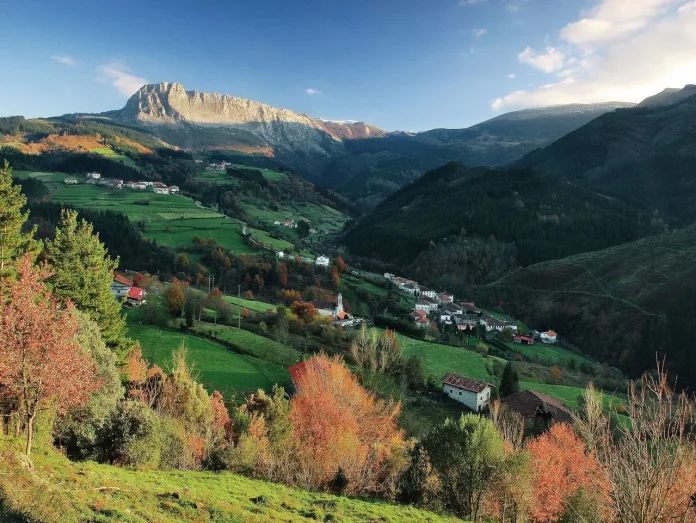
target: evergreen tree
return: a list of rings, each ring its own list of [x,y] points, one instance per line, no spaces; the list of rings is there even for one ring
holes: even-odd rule
[[[514,369],[511,362],[508,362],[505,367],[503,373],[501,380],[499,392],[501,398],[503,398],[516,393],[520,391],[519,384],[519,379],[517,373]]]
[[[14,274],[14,263],[22,254],[27,253],[35,256],[39,251],[39,243],[32,239],[35,229],[22,234],[22,227],[27,220],[29,215],[28,211],[23,213],[21,211],[26,202],[26,198],[21,192],[21,186],[12,184],[11,169],[6,160],[0,168],[0,278]]]
[[[78,224],[77,212],[73,210],[64,210],[57,228],[55,239],[46,243],[45,255],[53,273],[48,282],[53,293],[63,301],[70,299],[81,310],[85,311],[99,326],[103,338],[107,345],[113,347],[124,344],[125,322],[120,313],[121,305],[111,294],[111,284],[113,280],[113,272],[118,265],[118,260],[110,258],[104,246],[93,232],[92,225],[83,220]]]

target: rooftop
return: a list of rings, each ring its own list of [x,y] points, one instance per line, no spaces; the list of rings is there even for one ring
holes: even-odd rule
[[[492,385],[486,382],[472,379],[448,372],[441,380],[443,384],[447,384],[452,386],[458,388],[476,393],[483,391],[487,387],[492,387]]]

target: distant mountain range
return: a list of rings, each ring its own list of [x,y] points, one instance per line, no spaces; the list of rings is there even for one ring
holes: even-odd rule
[[[502,165],[518,159],[531,150],[546,145],[600,115],[632,104],[617,102],[587,105],[572,105],[509,113],[466,129],[437,129],[420,133],[388,132],[363,122],[339,122],[323,120],[238,97],[187,90],[178,82],[145,85],[130,98],[123,109],[102,114],[116,122],[146,128],[165,142],[186,150],[224,151],[233,156],[243,155],[248,162],[263,166],[288,166],[313,181],[335,188],[347,196],[371,206],[387,195],[431,169],[453,160],[472,165]]]

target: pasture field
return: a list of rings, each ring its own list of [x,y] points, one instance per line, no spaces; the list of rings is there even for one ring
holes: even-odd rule
[[[235,310],[239,307],[246,308],[247,310],[261,313],[265,313],[269,309],[275,310],[276,305],[264,302],[254,300],[250,300],[230,295],[224,295],[223,300],[235,306]]]
[[[506,361],[498,358],[484,356],[476,352],[462,348],[425,341],[411,338],[397,333],[396,335],[403,357],[407,358],[414,354],[418,355],[421,359],[425,370],[426,377],[432,377],[437,384],[446,373],[451,372],[474,379],[486,381],[495,384],[496,380],[489,371],[496,362],[502,364]]]
[[[316,203],[290,202],[279,202],[276,209],[271,209],[266,200],[253,199],[241,202],[244,212],[254,221],[268,225],[272,225],[276,220],[281,222],[287,219],[306,220],[312,227],[333,232],[341,229],[348,218],[342,212],[327,206]]]
[[[215,342],[178,332],[161,329],[157,327],[138,323],[139,311],[135,310],[128,313],[128,336],[140,342],[144,358],[166,369],[170,367],[173,353],[184,343],[187,349],[189,362],[193,364],[194,372],[208,391],[218,390],[227,398],[233,397],[242,400],[259,388],[270,391],[275,383],[284,386],[290,385],[290,377],[286,367],[250,356],[235,353]]]
[[[9,509],[27,515],[0,512],[0,519],[11,521],[92,521],[107,522],[126,521],[136,523],[155,521],[165,523],[184,521],[204,521],[260,523],[271,522],[361,521],[439,523],[460,520],[389,502],[311,492],[253,479],[227,472],[215,472],[143,470],[99,464],[92,461],[71,462],[65,456],[46,445],[37,444],[32,456],[33,466],[31,470],[12,457],[21,451],[23,442],[15,438],[0,438],[0,497]]]
[[[140,171],[141,169],[133,159],[125,155],[120,154],[107,147],[97,148],[90,149],[90,152],[98,154],[108,158],[112,160],[117,161],[127,166]]]
[[[70,204],[76,207],[117,211],[126,214],[133,223],[143,222],[145,226],[143,234],[148,240],[155,240],[160,244],[174,247],[183,246],[190,246],[194,237],[214,239],[221,245],[237,253],[258,253],[259,251],[247,245],[241,233],[242,224],[213,210],[197,206],[193,200],[182,196],[156,193],[148,191],[134,191],[126,189],[114,189],[92,184],[66,185],[62,182],[68,175],[61,173],[50,173],[19,171],[15,173],[18,177],[31,177],[39,179],[48,184],[53,200]],[[252,237],[278,250],[282,250],[293,245],[289,242],[271,238],[266,232],[255,229],[249,229]]]
[[[298,362],[299,356],[298,352],[291,347],[276,341],[252,332],[225,325],[215,325],[207,323],[199,322],[193,327],[195,331],[211,335],[223,340],[234,344],[242,348],[260,359],[271,362],[286,368]]]
[[[358,289],[358,288],[366,290],[370,293],[380,297],[385,296],[389,293],[388,289],[379,286],[360,278],[350,274],[346,274],[342,276],[342,285],[344,285]]]
[[[521,354],[533,362],[548,365],[564,364],[571,360],[575,360],[578,365],[584,363],[593,365],[592,360],[582,355],[557,345],[546,344],[538,342],[532,345],[524,345],[511,342],[502,342],[512,351]]]

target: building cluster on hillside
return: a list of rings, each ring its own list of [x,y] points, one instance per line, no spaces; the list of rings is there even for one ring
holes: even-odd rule
[[[410,317],[416,328],[424,329],[433,324],[437,324],[441,328],[455,328],[459,332],[465,332],[479,328],[487,332],[502,332],[508,329],[513,335],[513,342],[520,344],[534,344],[536,340],[546,343],[557,343],[557,333],[553,331],[539,332],[533,331],[530,336],[518,335],[518,327],[517,322],[494,317],[480,310],[473,302],[467,301],[456,302],[454,296],[446,291],[439,292],[421,285],[417,282],[385,272],[384,277],[398,288],[411,295],[415,296],[417,299]]]
[[[342,294],[339,292],[335,302],[323,301],[314,301],[310,302],[314,308],[316,313],[322,316],[329,317],[334,321],[334,325],[345,327],[354,327],[366,322],[364,318],[353,316],[344,310]]]
[[[133,281],[130,280],[124,276],[115,273],[111,286],[111,293],[117,300],[122,301],[125,307],[138,307],[146,302],[146,292],[145,290],[134,285]]]
[[[100,173],[94,172],[86,173],[86,183],[91,184],[96,184],[113,188],[120,189],[124,188],[134,190],[150,190],[159,194],[179,194],[179,187],[174,185],[168,186],[162,182],[144,181],[131,181],[124,183],[123,179],[102,177]],[[77,185],[79,182],[75,176],[65,178],[64,183],[67,185]]]
[[[299,257],[299,261],[313,265],[323,267],[328,267],[330,263],[330,258],[324,255],[320,255],[315,259],[307,257]],[[282,259],[286,257],[291,258],[297,258],[297,257],[286,253],[282,251],[275,251],[277,257]]]
[[[289,228],[297,228],[297,223],[295,220],[291,219],[287,219],[283,221],[282,222],[277,220],[273,222],[273,225],[277,226],[281,226]]]
[[[230,162],[224,161],[220,161],[222,162],[212,162],[208,164],[207,169],[209,170],[216,171],[225,172],[227,168],[228,167],[232,165]]]

